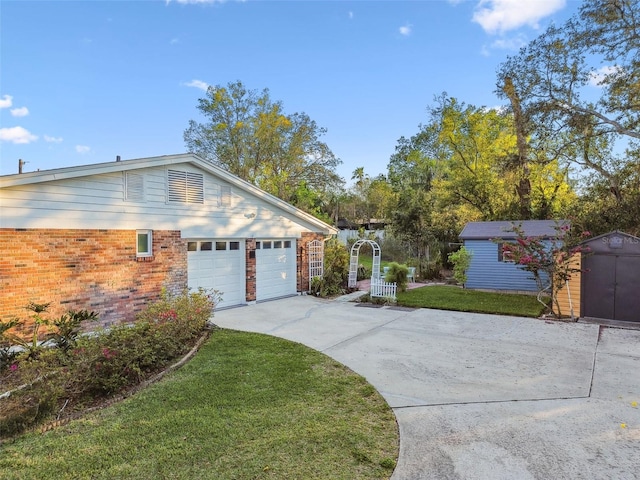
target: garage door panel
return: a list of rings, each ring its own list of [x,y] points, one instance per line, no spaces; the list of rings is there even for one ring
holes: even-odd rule
[[[188,262],[188,286],[192,289],[202,288],[218,290],[222,293],[222,300],[217,307],[227,307],[242,304],[246,302],[245,286],[244,248],[228,249],[210,249],[210,245],[227,244],[224,240],[208,240],[189,241]],[[201,250],[204,246],[205,250]]]
[[[296,294],[296,263],[295,240],[266,239],[257,241],[256,256],[256,297],[258,301]]]

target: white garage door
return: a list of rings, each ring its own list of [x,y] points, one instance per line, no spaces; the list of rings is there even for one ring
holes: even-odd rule
[[[296,282],[296,239],[261,239],[256,242],[256,300],[261,301],[296,294],[297,287]]]
[[[245,254],[244,242],[224,240],[194,240],[188,242],[188,286],[192,289],[202,288],[219,290],[222,294],[222,300],[217,307],[228,307],[245,303]]]

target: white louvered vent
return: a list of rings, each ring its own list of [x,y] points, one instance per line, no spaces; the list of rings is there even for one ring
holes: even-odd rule
[[[168,186],[168,201],[172,203],[183,203],[190,204],[197,203],[204,204],[204,178],[203,174],[172,170],[168,170],[167,178]]]
[[[130,201],[141,202],[145,201],[144,178],[142,174],[130,172],[125,172],[125,200]]]

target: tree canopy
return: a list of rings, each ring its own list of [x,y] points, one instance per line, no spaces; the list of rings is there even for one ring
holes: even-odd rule
[[[305,196],[305,202],[309,203],[308,195],[303,195],[299,188],[302,186],[319,194],[340,185],[343,181],[334,170],[341,162],[320,138],[327,131],[319,126],[304,113],[285,114],[281,102],[272,101],[267,88],[259,92],[247,89],[239,80],[224,86],[209,86],[205,98],[199,99],[197,108],[206,120],[203,124],[192,119],[184,133],[184,139],[188,149],[245,180],[282,199],[295,204],[296,199]]]
[[[608,182],[611,193],[621,202],[623,194],[623,173],[629,163],[637,165],[640,157],[640,27],[640,4],[634,0],[586,0],[577,15],[561,26],[552,25],[544,33],[502,64],[498,72],[497,93],[499,97],[510,100],[511,109],[521,134],[522,154],[531,159],[557,160],[572,164],[579,171],[594,172]]]

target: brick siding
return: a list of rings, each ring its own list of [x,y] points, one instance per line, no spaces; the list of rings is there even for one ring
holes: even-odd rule
[[[136,230],[115,230],[9,229],[0,229],[0,321],[18,317],[26,320],[31,314],[24,308],[29,302],[51,303],[48,313],[50,317],[60,316],[70,309],[85,309],[99,313],[99,324],[104,326],[130,321],[151,302],[158,298],[163,288],[172,293],[180,292],[187,287],[187,256],[186,241],[181,238],[180,231],[153,231],[153,257],[136,259]]]
[[[256,271],[256,239],[246,239],[245,243],[246,277],[246,301],[251,302],[256,301],[256,286],[257,282]]]

